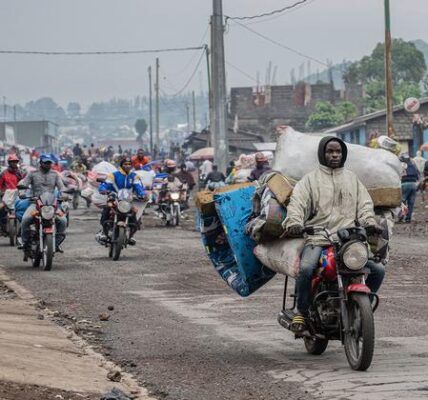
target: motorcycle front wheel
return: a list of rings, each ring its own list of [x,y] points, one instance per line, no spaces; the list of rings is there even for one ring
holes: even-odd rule
[[[43,240],[43,266],[45,271],[50,271],[52,268],[54,251],[53,246],[53,235],[51,234],[46,234]]]
[[[118,230],[116,238],[113,243],[113,248],[112,257],[114,261],[117,261],[120,257],[121,251],[125,243],[126,237],[125,232],[125,228],[123,227],[119,227]]]
[[[74,210],[78,209],[79,205],[79,194],[77,193],[76,192],[73,196],[72,206]]]
[[[375,332],[373,313],[370,301],[368,295],[360,293],[353,293],[348,300],[347,309],[350,328],[349,332],[345,334],[345,338],[344,343],[346,356],[349,364],[353,370],[364,371],[370,367],[373,357],[374,350]]]
[[[9,240],[10,246],[13,246],[13,248],[16,244],[17,228],[17,224],[15,219],[9,219],[8,222],[8,228]]]

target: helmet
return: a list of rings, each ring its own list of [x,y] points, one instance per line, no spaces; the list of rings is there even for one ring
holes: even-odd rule
[[[40,163],[48,162],[55,163],[55,161],[52,156],[51,154],[41,154],[40,159]]]
[[[166,167],[169,168],[176,168],[176,162],[173,160],[167,160],[166,163]]]
[[[20,161],[16,154],[12,154],[8,156],[7,161],[8,162],[18,162]]]
[[[255,158],[256,162],[263,162],[267,161],[267,159],[265,155],[263,153],[259,152],[260,153],[256,153]]]
[[[132,161],[130,157],[123,157],[120,162],[120,166],[122,167],[125,162],[127,162],[131,163]]]

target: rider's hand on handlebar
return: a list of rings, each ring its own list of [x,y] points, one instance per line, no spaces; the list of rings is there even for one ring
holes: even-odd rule
[[[366,231],[368,235],[374,235],[372,234],[382,235],[384,231],[384,228],[381,226],[377,224],[373,224],[366,227]]]
[[[286,231],[286,236],[293,237],[301,237],[303,233],[303,227],[299,225],[295,225],[288,227],[288,229]]]

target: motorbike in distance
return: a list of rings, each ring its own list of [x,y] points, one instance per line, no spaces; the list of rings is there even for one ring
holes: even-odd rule
[[[33,220],[30,229],[30,255],[24,254],[24,261],[28,261],[28,258],[31,258],[33,267],[38,268],[42,264],[44,270],[48,271],[52,269],[54,256],[57,248],[56,225],[56,217],[65,215],[60,206],[62,201],[67,199],[69,192],[65,191],[63,197],[59,198],[55,193],[47,192],[42,193],[39,197],[31,197],[21,196],[21,199],[30,199],[35,205],[35,209],[32,214]],[[29,188],[21,186],[19,190],[25,190]]]
[[[103,230],[108,233],[106,241],[102,244],[109,248],[109,257],[115,261],[119,260],[122,250],[128,246],[130,237],[131,229],[139,230],[143,212],[149,201],[135,202],[131,189],[122,189],[117,192],[109,192],[106,206],[109,211],[109,217],[104,223]]]
[[[370,259],[367,231],[360,227],[339,230],[336,235],[331,234],[328,230],[320,227],[307,227],[304,233],[311,234],[324,232],[332,245],[322,251],[319,267],[312,279],[312,301],[306,321],[306,330],[295,334],[297,338],[303,338],[307,352],[314,355],[321,355],[326,349],[330,340],[340,340],[344,346],[345,352],[349,365],[353,370],[364,371],[370,367],[373,357],[375,338],[375,328],[373,315],[379,305],[379,297],[369,289],[365,282],[366,274],[370,272],[365,266]],[[288,278],[286,276],[282,309],[278,317],[278,322],[286,329],[291,330],[292,320],[295,315],[296,301],[296,295],[291,295],[294,299],[292,308],[286,308]],[[373,261],[380,261],[376,257]]]
[[[173,187],[175,188],[169,188],[167,184],[165,188],[162,192],[160,201],[159,206],[159,210],[158,214],[159,218],[163,221],[166,226],[179,226],[181,218],[183,206],[187,201],[187,184],[182,184],[181,188]]]
[[[4,219],[1,223],[0,227],[2,235],[9,238],[9,242],[10,246],[15,246],[17,243],[17,239],[19,231],[19,222],[16,215],[16,211],[15,204],[19,194],[17,189],[7,189],[4,194],[2,200],[0,204],[0,208],[4,208]]]

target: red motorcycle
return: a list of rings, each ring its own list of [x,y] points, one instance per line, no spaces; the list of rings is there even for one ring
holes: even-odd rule
[[[373,315],[379,304],[379,297],[369,289],[365,282],[365,277],[369,270],[365,267],[369,259],[369,247],[367,233],[363,227],[343,229],[337,232],[337,236],[330,234],[325,228],[306,228],[305,233],[312,235],[316,232],[324,232],[331,243],[330,247],[324,249],[320,261],[319,268],[312,278],[312,302],[306,322],[307,328],[304,332],[296,334],[296,338],[303,338],[306,349],[310,354],[321,355],[326,349],[330,340],[340,340],[344,346],[347,359],[352,369],[362,371],[366,370],[370,367],[373,357],[375,337],[375,328]],[[286,277],[282,310],[277,318],[280,325],[289,330],[295,313],[296,303],[296,295],[291,295],[294,299],[292,308],[286,308],[288,276]]]

